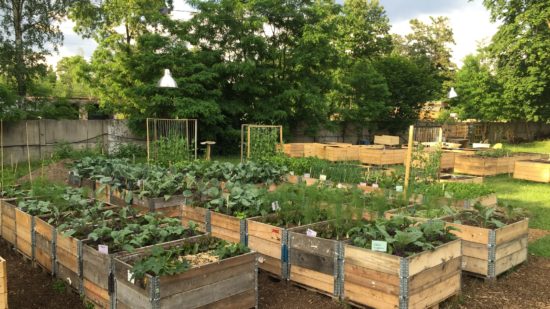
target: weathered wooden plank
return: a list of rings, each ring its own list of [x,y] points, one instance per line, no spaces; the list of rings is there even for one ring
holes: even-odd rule
[[[306,268],[301,267],[296,265],[292,265],[290,271],[290,280],[326,292],[330,294],[334,294],[334,276],[326,274]]]
[[[281,243],[283,228],[278,227],[253,220],[247,219],[248,227],[248,232],[249,236],[251,236],[268,241],[275,243]]]
[[[110,296],[107,290],[100,287],[88,280],[84,279],[83,284],[84,294],[87,299],[92,302],[98,307],[103,308],[110,308]]]
[[[488,254],[488,244],[484,244],[471,242],[463,240],[462,243],[462,250],[463,256],[472,257],[474,258],[487,260]]]
[[[311,269],[323,274],[332,275],[334,274],[334,269],[336,266],[334,262],[334,257],[329,257],[312,253],[309,251],[300,250],[296,248],[292,248],[289,252],[290,252],[290,261],[291,267],[295,267],[295,266],[307,269]]]
[[[220,309],[235,308],[233,309],[250,308],[255,307],[256,303],[256,292],[253,288],[242,293],[231,296],[213,303],[200,307],[202,309]]]
[[[446,225],[455,227],[459,230],[450,231],[455,235],[461,239],[471,242],[483,244],[488,244],[489,238],[489,230],[484,228],[465,225],[449,222],[447,222]]]
[[[231,230],[212,226],[211,236],[232,242],[237,243],[241,242],[240,231]]]
[[[395,275],[391,275],[387,273],[373,270],[353,265],[344,264],[344,271],[345,273],[344,277],[345,283],[353,284],[364,287],[366,289],[370,289],[382,292],[389,295],[399,296],[400,286],[399,276]]]
[[[147,290],[143,290],[143,293],[139,293],[133,286],[135,286],[123,280],[116,280],[117,297],[117,304],[122,306],[133,309],[148,309],[152,307],[149,299],[149,295]]]
[[[409,298],[409,308],[427,308],[438,304],[449,297],[456,294],[460,292],[461,284],[461,273],[459,272],[454,275],[432,286],[431,288],[422,290],[417,293],[412,293]]]
[[[297,249],[306,252],[318,255],[325,257],[332,258],[336,255],[335,248],[335,241],[333,240],[307,236],[306,234],[291,231],[289,234],[289,240],[290,238],[289,247],[291,249]]]
[[[399,257],[380,252],[375,252],[370,250],[349,245],[345,244],[345,264],[351,264],[374,270],[390,274],[399,274],[399,269],[400,261]]]
[[[394,295],[387,294],[383,292],[377,290],[371,289],[365,289],[365,287],[360,285],[352,284],[348,282],[344,282],[344,291],[345,299],[359,304],[365,305],[376,308],[397,308],[399,305],[399,298]]]
[[[528,237],[526,234],[524,237],[518,238],[510,241],[506,243],[503,243],[499,245],[498,246],[497,244],[495,257],[497,261],[498,260],[514,253],[523,249],[527,247]]]
[[[99,251],[85,244],[83,247],[82,263],[83,265],[83,278],[95,285],[98,288],[107,291],[108,287],[108,279],[110,274],[111,266],[111,256],[108,254],[99,253]]]
[[[482,259],[477,258],[468,256],[463,256],[462,261],[462,270],[475,274],[486,276],[488,275],[488,262],[487,257],[486,257]]]
[[[495,275],[498,275],[507,271],[515,266],[520,264],[527,260],[528,251],[526,243],[520,250],[506,256],[502,257],[496,261],[495,266]]]
[[[66,282],[73,288],[77,290],[79,290],[80,286],[80,278],[77,272],[75,272],[64,266],[63,264],[56,262],[57,264],[56,263],[57,270],[56,277]]]
[[[255,274],[252,272],[247,272],[237,276],[227,279],[218,281],[212,284],[181,293],[175,294],[165,298],[161,298],[160,303],[161,307],[166,309],[177,308],[195,308],[207,305],[237,294],[242,293],[254,287],[255,281]]]
[[[435,285],[457,274],[461,272],[461,257],[459,256],[428,269],[425,270],[415,275],[409,277],[409,293],[414,294],[426,289],[431,289]]]
[[[188,227],[188,221],[192,221],[197,224],[199,231],[206,232],[206,213],[211,211],[205,208],[188,206],[189,205],[182,205],[181,208],[181,218],[183,227]]]
[[[526,180],[546,183],[550,183],[550,162],[534,161],[516,161],[515,164],[513,177],[516,179],[522,179]]]
[[[281,244],[253,236],[249,235],[248,242],[248,247],[260,253],[269,256],[276,259],[281,259]]]
[[[520,221],[503,227],[496,230],[496,243],[497,245],[519,238],[526,236],[528,233],[528,225],[529,219],[527,218]]]
[[[280,277],[282,274],[282,266],[281,261],[280,259],[271,257],[266,255],[258,254],[258,262],[259,260],[258,267],[261,269]]]
[[[413,276],[425,270],[446,262],[458,257],[462,256],[461,249],[461,241],[457,239],[457,240],[450,242],[438,247],[433,251],[427,251],[408,257],[409,263],[409,276]]]

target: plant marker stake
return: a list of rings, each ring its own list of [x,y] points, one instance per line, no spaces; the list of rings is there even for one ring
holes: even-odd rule
[[[27,152],[28,164],[29,176],[29,180],[32,187],[32,179],[30,155],[29,141],[28,130],[28,121],[25,122],[26,130],[26,140]]]

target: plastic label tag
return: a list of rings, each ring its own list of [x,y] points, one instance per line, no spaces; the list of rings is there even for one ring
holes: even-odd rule
[[[134,284],[135,283],[135,279],[133,278],[133,274],[130,269],[129,271],[128,269],[127,274],[127,279],[130,283]]]
[[[303,177],[306,178],[310,178],[310,173],[304,173]]]
[[[344,186],[340,183],[338,183],[337,186],[337,188],[342,189]]]
[[[317,233],[317,232],[313,230],[308,228],[306,232],[306,235],[310,237],[316,237]]]
[[[372,188],[379,188],[379,185],[377,183],[373,183],[375,184],[372,184]]]
[[[403,186],[399,185],[398,184],[395,188],[396,191],[399,192],[403,192]]]
[[[327,177],[326,175],[321,174],[319,177],[320,181],[326,181]]]
[[[292,176],[294,176],[294,171],[290,171],[289,174]]]
[[[273,201],[275,202],[272,202],[271,206],[273,211],[277,211],[281,209],[280,208],[278,201]]]
[[[360,186],[364,187],[368,185],[367,184],[366,182],[360,182],[359,185]]]
[[[387,242],[385,241],[379,241],[373,240],[371,244],[371,249],[372,251],[387,252]]]
[[[107,245],[98,245],[98,252],[103,254],[107,254],[108,256],[109,252],[108,247]]]

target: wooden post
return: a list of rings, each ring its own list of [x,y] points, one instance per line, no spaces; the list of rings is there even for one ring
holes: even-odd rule
[[[150,142],[149,125],[149,118],[147,118],[146,121],[146,130],[147,146],[146,144],[147,150],[147,163],[149,163],[150,159]]]
[[[438,141],[441,145],[443,142],[443,129],[441,126],[439,129],[438,140]]]
[[[3,192],[4,184],[4,161],[3,134],[3,120],[0,120],[0,157],[1,173],[1,177],[0,190],[2,190]]]
[[[412,156],[412,151],[414,140],[414,127],[412,124],[409,128],[409,136],[407,152],[405,166],[405,176],[404,189],[404,193],[405,197],[407,196],[407,192],[409,184],[410,173]]]
[[[281,125],[279,128],[280,138],[280,142],[281,152],[284,152],[283,136],[283,128]]]
[[[195,161],[197,158],[197,145],[198,127],[198,120],[196,119],[193,121],[195,122],[194,135],[194,148]]]
[[[250,126],[247,126],[247,161],[250,157],[250,142],[251,130]]]
[[[243,162],[244,148],[243,149],[244,141],[244,129],[245,125],[243,123],[241,126],[241,142],[240,146],[241,154],[241,163]]]
[[[29,141],[28,128],[28,121],[26,121],[26,142],[27,150],[28,166],[29,176],[29,180],[32,187],[32,173],[30,155]]]

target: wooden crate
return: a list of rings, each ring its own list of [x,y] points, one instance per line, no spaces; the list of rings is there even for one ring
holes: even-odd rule
[[[343,268],[343,243],[340,241],[315,237],[307,236],[306,232],[308,228],[317,230],[331,223],[327,222],[322,222],[289,230],[288,242],[289,258],[289,279],[302,285],[313,288],[316,290],[331,296],[339,297],[341,292],[339,282]]]
[[[119,189],[111,188],[110,193],[110,204],[116,205],[119,206],[124,206],[131,205],[133,198],[132,200],[131,198],[129,203],[126,202],[126,196],[131,193],[128,190],[124,189]]]
[[[466,175],[446,174],[442,174],[440,177],[439,182],[445,183],[448,182],[470,183],[476,183],[480,184],[483,183],[483,177],[477,176]]]
[[[261,218],[252,218],[247,219],[248,235],[248,246],[253,250],[257,251],[259,256],[258,261],[259,262],[258,267],[282,278],[287,278],[287,239],[288,231],[287,229],[264,223],[259,221]]]
[[[246,219],[242,219],[228,215],[223,214],[200,207],[196,207],[185,205],[182,208],[182,222],[183,226],[188,226],[188,222],[192,221],[197,224],[200,231],[211,233],[212,236],[232,242],[247,244],[246,239]]]
[[[33,239],[34,235],[33,231],[34,219],[31,215],[17,208],[14,209],[15,219],[16,241],[15,248],[22,254],[28,258],[32,259],[34,258],[33,249]]]
[[[141,198],[136,194],[132,201],[132,206],[138,209],[142,212],[160,212],[169,217],[181,217],[181,206],[185,204],[186,198],[182,195],[173,195],[166,201],[164,197],[156,198],[151,198],[145,197]]]
[[[461,288],[461,243],[459,239],[440,246],[432,251],[427,251],[404,258],[381,252],[376,252],[346,244],[345,248],[343,296],[345,300],[358,304],[378,308],[425,308],[438,305],[446,299],[459,293]]]
[[[386,148],[375,146],[361,146],[359,150],[359,156],[360,162],[364,164],[377,165],[386,165],[403,164],[405,159],[406,153],[406,149],[398,148]]]
[[[489,229],[448,222],[446,225],[456,227],[460,231],[451,231],[456,235],[462,239],[463,247],[463,256],[462,269],[467,272],[485,277],[490,279],[494,279],[499,275],[524,262],[527,258],[528,219],[523,220],[497,229]]]
[[[54,241],[56,231],[54,226],[53,226],[47,222],[48,216],[37,216],[33,219],[35,220],[34,228],[35,246],[34,250],[35,252],[34,256],[36,264],[37,263],[49,272],[53,274],[53,266],[55,262]]]
[[[132,261],[147,254],[148,250],[139,250],[134,253],[115,258],[116,296],[116,306],[121,309],[142,308],[236,308],[234,309],[257,307],[257,277],[256,254],[253,252],[192,268],[182,273],[169,276],[152,276],[148,274],[144,280],[131,280]],[[199,239],[182,240],[179,244],[201,241],[209,236],[204,236]],[[168,247],[178,246],[178,243],[171,243]]]
[[[0,309],[7,309],[8,307],[8,298],[7,279],[8,276],[7,271],[7,264],[6,260],[1,257],[0,258]]]
[[[326,145],[324,153],[324,159],[335,162],[338,161],[355,161],[359,160],[359,154],[357,150],[352,145],[340,146]]]
[[[106,203],[110,203],[111,199],[110,189],[110,185],[106,184],[102,184],[98,181],[96,181],[95,184],[94,198],[98,200],[99,201]]]
[[[525,160],[535,160],[539,159],[543,156],[539,154],[514,154],[513,156],[507,157],[491,158],[493,157],[483,157],[472,155],[457,155],[455,158],[455,165],[454,172],[464,174],[480,176],[490,176],[509,173],[509,174],[514,172],[514,166],[516,161]]]
[[[529,161],[517,161],[515,162],[513,178],[517,179],[521,179],[538,182],[550,183],[550,160],[531,160]]]
[[[325,145],[318,143],[306,143],[308,144],[304,144],[304,157],[316,157],[322,159],[326,158],[325,157]]]
[[[374,144],[381,145],[386,145],[391,146],[400,145],[400,138],[399,136],[383,135],[375,135],[374,140]]]
[[[61,233],[56,232],[55,236],[54,246],[55,252],[54,273],[57,277],[67,282],[70,286],[80,292],[83,287],[81,280],[82,258],[83,239],[79,239],[71,236],[66,236]]]
[[[2,227],[1,228],[2,232],[2,236],[6,241],[15,246],[16,246],[16,225],[15,210],[17,207],[11,201],[0,199]]]

